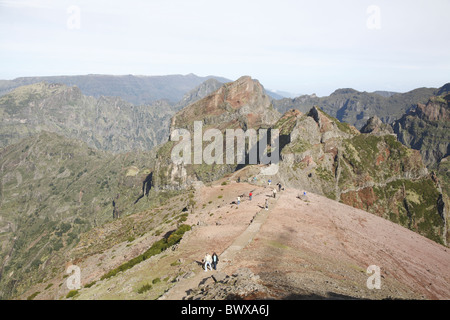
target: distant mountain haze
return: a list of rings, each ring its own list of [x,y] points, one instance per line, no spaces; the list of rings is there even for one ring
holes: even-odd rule
[[[205,81],[209,79],[214,79],[223,83],[231,81],[225,78],[212,76],[200,77],[193,74],[183,75],[151,76],[121,75],[93,75],[61,76],[31,77],[24,77],[11,80],[0,80],[0,94],[4,94],[20,86],[32,84],[44,81],[48,83],[60,83],[69,86],[76,86],[81,90],[84,95],[93,96],[97,98],[104,96],[120,97],[124,100],[136,105],[148,104],[163,99],[170,101],[173,104],[181,100],[186,93],[198,86]]]

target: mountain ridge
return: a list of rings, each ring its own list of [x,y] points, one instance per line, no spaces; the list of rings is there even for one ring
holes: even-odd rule
[[[85,95],[94,97],[107,96],[120,97],[124,100],[135,105],[149,104],[162,99],[166,99],[173,105],[183,98],[184,94],[209,79],[213,78],[221,82],[230,82],[228,79],[214,76],[200,77],[193,74],[183,75],[151,76],[115,75],[88,74],[90,75],[30,77],[23,77],[10,80],[2,80],[0,83],[0,96],[20,86],[32,84],[44,81],[51,83],[62,83],[68,86],[77,86]]]

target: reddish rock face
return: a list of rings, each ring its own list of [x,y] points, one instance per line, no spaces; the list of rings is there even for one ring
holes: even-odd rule
[[[445,103],[437,101],[436,99],[431,99],[426,105],[422,104],[418,104],[416,111],[415,111],[420,118],[424,120],[433,121],[450,121],[450,112],[448,106],[448,102],[450,99],[450,94],[444,99],[447,99],[447,106]]]
[[[246,76],[244,76],[234,82],[226,84],[212,94],[180,111],[172,120],[171,128],[184,128],[186,125],[195,121],[202,121],[206,125],[212,125],[218,129],[235,128],[237,119],[241,127],[243,125],[249,128],[257,128],[272,125],[279,119],[280,114],[271,107],[271,100],[265,93],[263,86],[258,81]]]

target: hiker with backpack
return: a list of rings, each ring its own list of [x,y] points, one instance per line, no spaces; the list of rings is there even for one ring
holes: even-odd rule
[[[214,269],[215,271],[217,266],[217,265],[219,261],[219,259],[216,253],[214,251],[212,258],[212,265]]]

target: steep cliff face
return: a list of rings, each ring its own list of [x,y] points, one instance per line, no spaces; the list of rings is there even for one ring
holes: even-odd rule
[[[373,116],[373,117],[369,119],[367,123],[361,129],[361,133],[370,133],[376,135],[394,134],[392,127],[388,124],[383,123],[377,116]]]
[[[418,104],[417,108],[404,115],[404,116],[393,124],[394,130],[401,142],[407,146],[420,151],[423,157],[425,164],[430,168],[435,169],[440,161],[444,158],[450,155],[450,95],[431,98],[427,104]]]
[[[435,180],[438,184],[443,194],[441,203],[447,223],[447,241],[450,241],[448,209],[444,210],[450,206],[450,178],[448,160],[450,153],[450,94],[440,96],[436,96],[429,99],[428,103],[424,104],[418,104],[416,108],[406,114],[400,119],[394,122],[393,127],[400,141],[407,146],[420,151],[424,162],[429,169],[435,171]],[[440,94],[448,92],[449,86],[447,85],[440,90]]]
[[[375,134],[361,134],[353,127],[339,122],[317,108],[313,108],[307,115],[296,115],[296,123],[290,135],[291,142],[286,145],[282,151],[282,159],[279,176],[280,180],[286,185],[312,191],[383,217],[409,228],[441,243],[446,243],[446,223],[445,210],[440,203],[441,193],[437,184],[424,165],[419,152],[407,148],[397,141],[394,135],[377,130]]]
[[[108,97],[97,98],[84,96],[78,88],[57,84],[40,83],[18,88],[6,95],[0,97],[0,147],[15,143],[21,139],[35,134],[45,130],[84,141],[90,146],[100,150],[110,151],[117,153],[135,150],[148,150],[167,140],[170,117],[175,113],[167,101],[159,101],[150,106],[134,106],[118,98]]]

